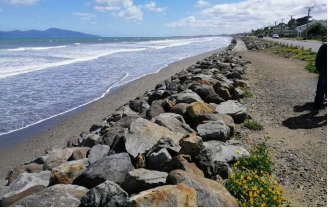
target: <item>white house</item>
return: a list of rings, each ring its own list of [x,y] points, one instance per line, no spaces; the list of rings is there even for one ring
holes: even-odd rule
[[[307,29],[307,24],[306,24],[296,27],[297,35],[299,37],[303,37],[305,35],[306,27]],[[309,28],[311,27],[309,26],[316,24],[316,23],[320,23],[321,24],[327,28],[327,21],[325,20],[314,20],[308,24]]]

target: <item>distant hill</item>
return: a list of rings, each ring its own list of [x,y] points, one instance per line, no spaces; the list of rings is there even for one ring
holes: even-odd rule
[[[102,37],[100,36],[87,34],[73,31],[57,29],[58,28],[50,28],[50,29],[43,31],[36,30],[22,31],[17,30],[13,31],[7,31],[9,32],[4,31],[0,31],[0,38],[67,38],[86,37]]]

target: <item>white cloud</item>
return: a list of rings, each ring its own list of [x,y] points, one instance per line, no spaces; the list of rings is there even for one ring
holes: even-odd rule
[[[150,2],[149,3],[144,5],[144,8],[150,11],[158,12],[161,13],[165,12],[167,8],[165,7],[161,8],[157,8],[156,5],[156,3],[152,1]]]
[[[294,15],[294,18],[302,17],[307,15],[307,11],[304,7],[311,6],[315,8],[310,12],[314,19],[327,19],[327,11],[326,7],[321,5],[325,4],[325,0],[287,0],[248,0],[237,3],[219,4],[207,9],[202,10],[198,14],[170,23],[165,24],[165,26],[173,28],[186,28],[195,29],[200,28],[218,33],[232,33],[250,31],[251,29],[255,29],[272,24],[274,25],[274,21],[281,22],[281,19],[284,18],[284,23],[288,22],[290,18],[289,15]]]
[[[203,7],[210,6],[210,3],[203,0],[199,0],[201,1],[198,1],[196,6],[194,7]]]
[[[89,13],[73,13],[74,16],[78,16],[81,17],[81,20],[91,20],[92,18],[96,18],[97,16],[98,15],[94,15]]]
[[[110,11],[119,10],[122,8],[128,8],[133,6],[133,0],[93,0],[94,5],[95,5],[94,7],[96,10],[104,12],[105,11]]]
[[[42,0],[7,0],[6,3],[7,3],[14,6],[28,6],[37,4],[40,1],[44,1]]]
[[[115,16],[121,17],[127,20],[135,21],[140,22],[143,20],[143,13],[140,7],[135,6],[131,6],[125,10],[123,10],[117,13],[113,13],[114,17]]]

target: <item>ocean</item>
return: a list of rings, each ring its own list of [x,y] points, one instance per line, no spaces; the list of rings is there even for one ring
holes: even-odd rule
[[[120,87],[132,81],[149,74],[156,73],[169,64],[176,61],[220,48],[228,46],[232,38],[227,37],[206,37],[188,38],[184,37],[174,38],[150,38],[80,38],[58,39],[0,39],[0,136],[12,133],[64,114],[89,104],[111,93],[111,89]]]

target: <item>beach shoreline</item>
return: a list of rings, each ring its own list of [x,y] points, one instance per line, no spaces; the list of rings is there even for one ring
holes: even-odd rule
[[[225,47],[207,52],[171,63],[168,66],[161,69],[156,73],[144,76],[120,88],[114,89],[111,93],[100,99],[86,106],[80,108],[61,116],[57,117],[20,131],[15,132],[5,136],[11,137],[13,143],[8,145],[4,148],[0,149],[0,181],[1,185],[5,185],[4,179],[8,171],[27,162],[29,162],[39,156],[44,154],[46,149],[58,148],[62,148],[66,146],[67,142],[70,137],[77,136],[84,131],[88,131],[93,124],[101,122],[101,120],[129,101],[151,89],[171,76],[187,68],[191,65],[217,52],[223,51]],[[26,138],[22,141],[20,141],[22,137]]]

